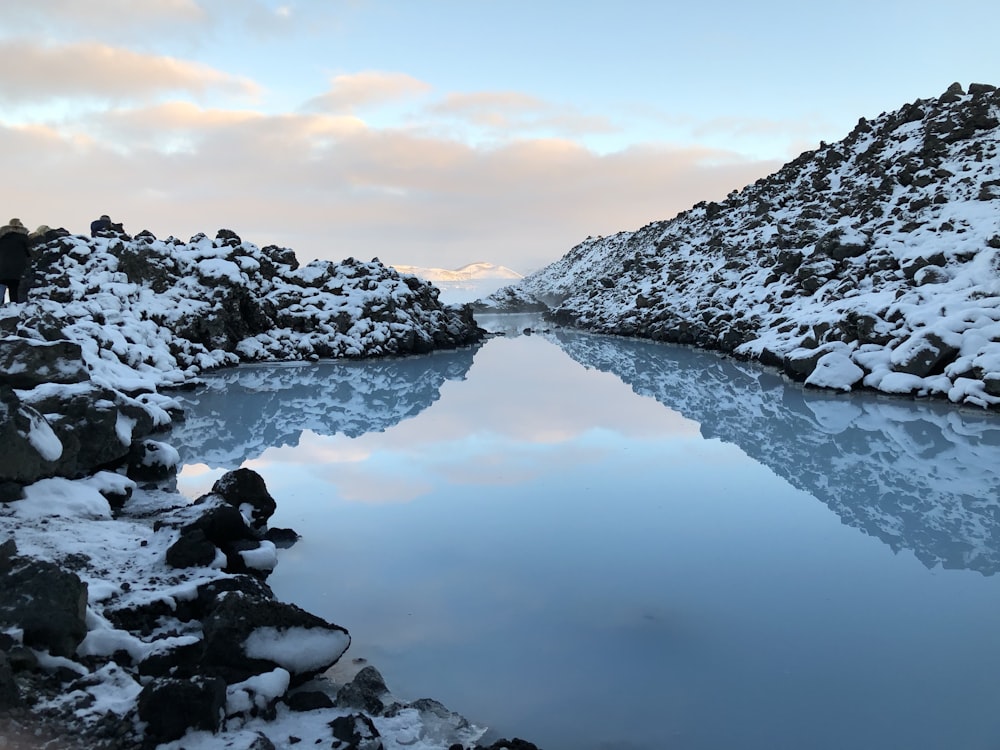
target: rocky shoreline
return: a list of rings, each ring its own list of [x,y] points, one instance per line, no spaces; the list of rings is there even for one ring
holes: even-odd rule
[[[555,323],[603,333],[690,345],[781,368],[788,377],[812,387],[846,391],[865,389],[893,395],[946,399],[955,404],[1000,409],[1000,211],[1000,90],[989,84],[955,84],[939,96],[918,100],[870,120],[863,117],[843,140],[805,152],[775,173],[731,193],[721,202],[702,202],[671,219],[605,237],[589,237],[556,262],[481,301],[479,309],[501,311],[537,310]]]
[[[229,472],[193,504],[170,488],[179,453],[156,437],[182,415],[169,389],[190,385],[201,371],[253,361],[392,356],[473,345],[484,337],[468,308],[440,305],[435,288],[377,262],[314,263],[301,268],[286,248],[259,248],[222,229],[213,241],[200,234],[187,243],[118,233],[91,238],[61,233],[36,252],[28,301],[0,311],[0,428],[5,447],[0,462],[0,735],[6,748],[44,739],[48,748],[270,748],[319,743],[336,748],[473,748],[484,732],[432,699],[404,702],[393,697],[375,668],[367,665],[340,685],[325,675],[351,645],[348,630],[275,598],[266,581],[277,562],[277,548],[295,542],[295,531],[267,527],[276,505],[260,476],[246,468]],[[496,740],[489,748],[534,748],[522,740]]]

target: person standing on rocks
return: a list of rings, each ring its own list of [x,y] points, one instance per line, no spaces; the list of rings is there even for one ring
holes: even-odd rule
[[[0,305],[4,302],[4,290],[10,302],[18,302],[19,287],[30,257],[28,238],[28,230],[18,218],[12,218],[8,224],[0,228],[0,292]]]
[[[96,237],[100,232],[104,232],[112,230],[113,226],[111,219],[106,213],[92,222],[90,226],[90,232],[92,237]]]

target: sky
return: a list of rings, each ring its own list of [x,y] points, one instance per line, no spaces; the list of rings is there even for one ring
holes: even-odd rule
[[[829,4],[763,0],[755,4],[721,1],[681,4],[642,0],[556,2],[511,0],[34,0],[0,3],[0,73],[0,221],[16,216],[31,228],[44,224],[86,234],[91,220],[106,212],[133,234],[147,228],[161,238],[230,229],[249,242],[291,247],[300,261],[378,258],[388,264],[451,268],[485,260],[526,274],[559,258],[581,240],[668,219],[702,200],[716,200],[773,171],[803,151],[846,137],[857,121],[942,92],[954,81],[1000,84],[1000,59],[994,42],[1000,7],[988,0],[955,0],[946,7],[923,0],[850,0]]]

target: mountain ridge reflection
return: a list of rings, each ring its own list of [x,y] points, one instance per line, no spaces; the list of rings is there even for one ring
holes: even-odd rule
[[[907,401],[863,393],[848,396],[808,390],[758,366],[691,349],[558,329],[548,337],[580,364],[616,375],[639,395],[648,396],[700,424],[702,436],[732,443],[796,487],[819,499],[839,516],[842,522],[881,540],[896,552],[908,548],[927,568],[970,569],[990,576],[1000,569],[1000,444],[1000,419],[990,413],[975,414],[943,403]]]
[[[439,397],[444,382],[465,380],[479,346],[403,358],[266,365],[246,365],[204,376],[204,384],[195,391],[180,393],[175,396],[184,408],[186,418],[173,426],[170,439],[180,453],[182,463],[202,463],[214,468],[235,469],[272,447],[297,446],[304,430],[331,436],[339,433],[352,438],[373,432],[381,432],[428,409]]]

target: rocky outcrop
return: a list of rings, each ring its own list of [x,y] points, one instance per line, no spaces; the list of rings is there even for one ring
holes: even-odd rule
[[[35,282],[16,328],[44,340],[67,339],[85,344],[85,356],[94,369],[94,357],[114,357],[131,368],[159,370],[164,383],[184,379],[185,373],[245,361],[372,357],[410,354],[471,344],[483,337],[468,308],[441,305],[436,287],[413,276],[401,275],[376,260],[315,261],[300,267],[291,250],[274,246],[259,247],[221,229],[214,239],[199,233],[186,242],[171,238],[161,241],[146,231],[133,238],[123,234],[94,238],[66,235],[39,246],[34,263]]]
[[[0,546],[0,578],[3,582],[0,592],[0,625],[19,628],[22,633],[22,643],[33,648],[46,650],[57,656],[72,656],[87,633],[85,617],[87,599],[87,586],[72,572],[63,570],[51,562],[35,560],[18,555],[14,540],[10,539]]]
[[[0,355],[4,368],[0,373],[0,440],[6,448],[0,454],[0,479],[22,486],[50,476],[79,477],[93,472],[99,468],[123,464],[141,448],[133,445],[155,430],[169,424],[169,416],[161,409],[115,389],[99,385],[92,381],[79,344],[65,340],[50,342],[20,337],[9,336],[0,340]]]
[[[1000,94],[992,86],[974,85],[967,92],[955,85],[942,97],[920,100],[872,120],[862,119],[845,139],[802,154],[773,175],[733,192],[723,202],[702,202],[677,217],[604,238],[589,238],[550,266],[484,301],[480,308],[512,309],[523,299],[546,302],[552,321],[600,332],[694,345],[783,367],[790,376],[817,387],[868,388],[895,394],[945,397],[956,403],[1000,406],[1000,329],[996,306],[1000,267]],[[835,348],[853,367],[835,371],[821,358]]]

